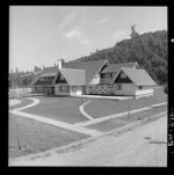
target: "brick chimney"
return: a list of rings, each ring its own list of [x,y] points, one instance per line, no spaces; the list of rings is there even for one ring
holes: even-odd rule
[[[62,59],[58,59],[58,69],[61,69],[64,62],[64,60]]]

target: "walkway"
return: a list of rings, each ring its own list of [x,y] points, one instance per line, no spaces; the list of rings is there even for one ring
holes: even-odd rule
[[[86,116],[90,117],[91,119],[87,121],[83,122],[80,122],[73,125],[78,126],[87,126],[93,124],[94,124],[108,120],[115,118],[122,117],[128,115],[130,112],[130,114],[134,114],[140,112],[148,110],[152,108],[162,106],[167,104],[167,102],[164,102],[155,104],[141,108],[132,110],[131,111],[127,111],[111,115],[102,117],[96,118],[95,119],[91,116],[84,110],[84,106],[90,102],[90,101],[87,102],[82,105],[81,106],[80,108],[82,109],[80,110],[83,115]]]
[[[37,115],[31,114],[24,112],[21,111],[21,110],[29,108],[34,106],[38,104],[39,102],[40,104],[40,100],[33,98],[28,98],[34,101],[30,104],[24,107],[19,108],[11,111],[9,112],[15,115],[28,118],[33,119],[37,121],[52,125],[58,127],[69,130],[76,132],[79,132],[87,135],[94,136],[98,136],[102,134],[102,132],[96,131],[98,130],[84,128],[79,126],[74,126],[74,125],[63,122],[48,118]]]
[[[72,152],[64,150],[63,154],[59,153],[56,149],[40,154],[28,156],[21,157],[9,162],[10,166],[112,166],[116,167],[121,166],[129,166],[133,167],[137,166],[146,167],[166,167],[167,165],[167,118],[165,114],[164,117],[162,117],[157,120],[141,125],[121,134],[115,132],[110,135],[105,136],[97,139],[92,142],[85,143],[79,150],[79,147],[72,149]]]

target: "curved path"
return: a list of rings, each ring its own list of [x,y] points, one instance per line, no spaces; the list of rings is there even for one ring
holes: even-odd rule
[[[82,105],[81,106],[81,110],[79,110],[83,113],[82,114],[89,118],[91,119],[89,120],[84,122],[80,122],[76,124],[73,125],[78,126],[86,126],[97,123],[105,121],[110,119],[115,118],[121,117],[130,114],[128,113],[132,114],[148,110],[152,108],[153,108],[165,105],[167,104],[167,102],[163,102],[159,103],[144,107],[136,109],[129,111],[122,112],[107,116],[96,118],[94,118],[87,113],[84,109],[84,106],[88,104],[91,101],[89,101],[87,102]]]
[[[92,102],[90,101],[92,100],[88,101],[84,103],[79,107],[79,111],[87,118],[90,120],[91,120],[95,119],[87,113],[84,109],[85,106],[90,102]]]
[[[75,126],[71,124],[66,123],[61,121],[56,120],[41,116],[27,113],[22,111],[21,110],[25,109],[30,108],[37,105],[39,102],[40,104],[40,100],[33,98],[28,98],[34,101],[30,104],[24,107],[23,107],[16,109],[10,111],[10,113],[15,114],[15,115],[24,117],[36,120],[37,121],[41,122],[55,126],[65,129],[73,131],[82,133],[87,135],[94,136],[98,136],[102,134],[102,132],[96,131],[98,130],[84,128],[79,126]]]
[[[20,111],[25,109],[30,108],[34,106],[35,106],[40,103],[40,100],[39,99],[31,98],[27,98],[33,101],[34,102],[30,104],[20,108],[15,109],[12,111]]]

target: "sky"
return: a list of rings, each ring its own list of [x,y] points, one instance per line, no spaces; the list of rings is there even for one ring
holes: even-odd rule
[[[74,60],[83,56],[88,56],[92,52],[106,48],[112,47],[119,41],[130,38],[131,29],[131,25],[136,24],[136,31],[140,34],[153,31],[167,29],[167,7],[163,6],[159,7],[141,7],[97,6],[10,6],[10,22],[9,35],[10,39],[9,44],[9,71],[13,70],[14,71],[17,66],[20,71],[32,71],[35,65],[40,67],[45,66],[52,66],[56,63],[58,59],[63,59],[66,61]]]

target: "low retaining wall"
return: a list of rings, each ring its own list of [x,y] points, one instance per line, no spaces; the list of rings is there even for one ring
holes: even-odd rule
[[[24,88],[19,88],[9,89],[9,98],[17,98],[22,97],[28,95],[32,93],[32,88],[28,87]]]

